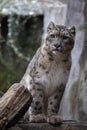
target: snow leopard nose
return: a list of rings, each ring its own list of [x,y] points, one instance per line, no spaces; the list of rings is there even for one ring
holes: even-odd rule
[[[59,46],[61,45],[55,44],[53,45],[57,48],[61,47]]]

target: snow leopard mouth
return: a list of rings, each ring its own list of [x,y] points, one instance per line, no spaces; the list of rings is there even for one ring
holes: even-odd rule
[[[62,53],[62,48],[60,47],[56,48],[54,48],[52,49],[53,53],[58,53],[58,52]]]

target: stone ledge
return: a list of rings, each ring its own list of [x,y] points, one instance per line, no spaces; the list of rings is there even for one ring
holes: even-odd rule
[[[26,123],[22,124],[24,123],[20,124],[18,124],[14,127],[7,129],[10,130],[87,130],[87,126],[86,126],[83,124],[84,125],[80,124],[82,125],[78,124],[66,123],[62,123],[64,124],[54,126],[47,123],[28,123],[30,124]]]
[[[44,14],[44,10],[45,12],[46,8],[50,8],[51,7],[56,8],[54,7],[60,8],[66,5],[62,3],[58,0],[55,0],[55,3],[54,0],[42,0],[44,1],[40,0],[25,0],[27,1],[23,0],[18,1],[16,0],[10,0],[12,1],[6,0],[7,1],[3,0],[1,1],[1,5],[0,7],[1,7],[0,11],[1,9],[1,14],[6,15],[16,14],[19,15],[37,15]]]

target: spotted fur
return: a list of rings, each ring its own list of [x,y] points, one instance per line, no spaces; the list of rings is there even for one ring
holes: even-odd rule
[[[43,43],[40,48],[39,48],[31,61],[25,74],[22,80],[22,83],[28,88],[31,93],[33,97],[33,100],[29,109],[29,118],[30,122],[41,122],[46,121],[53,124],[57,124],[57,123],[61,122],[61,118],[57,115],[60,103],[65,87],[68,77],[71,64],[71,56],[70,58],[71,51],[74,45],[75,29],[75,27],[70,27],[55,25],[52,21],[48,26],[47,30],[47,34],[45,39],[44,39]]]

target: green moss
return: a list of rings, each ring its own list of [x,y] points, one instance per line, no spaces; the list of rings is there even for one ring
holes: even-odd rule
[[[8,83],[7,84],[7,80],[6,80],[8,75],[7,74],[5,71],[0,75],[0,90],[4,92],[6,91],[6,87]],[[2,84],[3,84],[3,85],[2,86]]]
[[[69,92],[70,102],[72,113],[75,112],[76,105],[76,101],[78,89],[78,86],[79,82],[77,81],[73,83],[71,87],[70,94]]]

